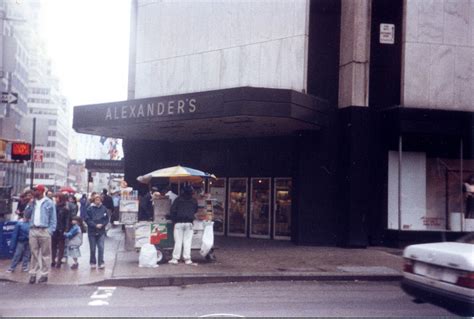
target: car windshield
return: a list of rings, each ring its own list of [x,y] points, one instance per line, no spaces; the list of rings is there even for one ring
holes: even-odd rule
[[[456,241],[457,242],[465,243],[474,244],[474,232],[472,232],[468,234],[463,236]]]

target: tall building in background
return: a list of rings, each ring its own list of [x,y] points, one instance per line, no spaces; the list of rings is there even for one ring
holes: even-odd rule
[[[28,47],[28,40],[25,36],[24,30],[29,27],[33,26],[18,9],[13,3],[5,1],[0,1],[0,21],[1,31],[0,51],[1,55],[0,62],[1,66],[0,71],[0,87],[3,92],[10,92],[18,94],[18,101],[14,104],[0,104],[0,137],[5,139],[14,140],[20,140],[25,138],[22,131],[27,119],[28,110],[27,106],[28,92],[28,66],[30,57],[30,53]],[[26,185],[27,167],[27,163],[0,163],[0,185],[5,186],[12,186],[12,193],[16,194],[22,191]],[[31,137],[25,139],[30,142]]]
[[[36,137],[35,150],[43,151],[43,162],[35,162],[34,182],[43,184],[52,189],[67,185],[67,170],[69,159],[68,153],[69,133],[70,128],[69,121],[69,107],[65,98],[59,91],[57,79],[51,75],[49,63],[43,63],[49,60],[37,51],[37,55],[31,61],[28,106],[30,118],[36,118]]]
[[[15,2],[11,1],[2,1],[1,5],[3,17],[3,45],[2,50],[4,54],[3,63],[4,72],[2,80],[3,91],[14,92],[18,94],[19,99],[17,104],[13,104],[8,108],[4,108],[1,120],[0,136],[4,138],[21,139],[32,143],[34,133],[36,146],[34,150],[42,152],[42,160],[35,163],[34,182],[43,184],[50,188],[54,189],[67,184],[68,147],[69,137],[71,130],[71,116],[66,98],[61,94],[58,79],[53,75],[51,61],[46,52],[44,44],[38,36],[39,24],[38,18],[41,5],[40,1]],[[14,166],[17,172],[21,166],[21,177],[18,171],[15,178],[7,178],[6,182],[12,185],[17,193],[26,186],[30,184],[30,171],[25,164],[8,164],[5,174],[9,174],[8,166]],[[36,128],[33,133],[33,119],[36,119]]]

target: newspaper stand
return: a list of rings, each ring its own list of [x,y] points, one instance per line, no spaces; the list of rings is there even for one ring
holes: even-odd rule
[[[125,233],[125,250],[133,250],[135,246],[135,226],[138,220],[138,208],[139,206],[138,195],[136,191],[126,190],[122,190],[120,203],[119,210],[119,219],[121,224],[124,225]]]
[[[172,221],[168,220],[171,204],[169,197],[159,195],[153,198],[154,210],[154,222],[147,228],[145,225],[142,230],[150,232],[149,242],[155,245],[158,251],[158,259],[164,261],[170,258],[174,243],[173,235],[174,227]],[[201,249],[203,237],[204,233],[213,235],[213,222],[212,201],[206,196],[200,196],[198,200],[199,211],[195,215],[196,219],[193,223],[193,239],[191,249],[200,249],[202,254],[206,253],[205,258],[208,260],[214,260],[215,258],[212,246],[208,249]],[[142,183],[149,184],[153,178],[167,178],[169,183],[193,183],[200,182],[204,179],[215,178],[214,175],[198,170],[178,165],[176,166],[159,169],[139,177],[138,175],[137,180]]]
[[[166,218],[170,214],[171,200],[166,197],[162,196],[153,199],[154,215],[154,221],[150,227],[150,243],[154,245],[157,248],[159,261],[164,262],[172,258],[172,251],[174,247],[174,236],[173,238],[174,225],[172,221]],[[202,246],[203,232],[204,234],[205,227],[213,227],[212,216],[212,200],[201,197],[198,201],[198,211],[195,216],[197,217],[193,222],[193,235],[191,249],[194,250],[200,250]],[[205,257],[208,261],[214,260],[216,259],[213,248]]]

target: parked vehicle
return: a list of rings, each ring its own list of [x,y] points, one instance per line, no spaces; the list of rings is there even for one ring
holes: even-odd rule
[[[402,289],[408,294],[419,300],[433,303],[439,305],[459,314],[467,316],[474,316],[474,233],[471,233],[454,242],[446,242],[411,245],[405,248],[403,255],[404,259],[403,279],[401,285]]]

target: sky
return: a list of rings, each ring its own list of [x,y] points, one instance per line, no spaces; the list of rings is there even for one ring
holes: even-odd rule
[[[130,12],[131,0],[41,0],[42,5],[40,15],[40,37],[44,40],[48,54],[51,59],[54,73],[59,79],[61,92],[67,99],[71,108],[80,105],[118,101],[127,99],[129,37]],[[88,142],[77,137],[70,141],[69,156],[74,159],[81,160],[107,156],[109,143],[98,144],[99,136],[93,147]],[[119,145],[119,155],[123,157],[123,151]],[[16,0],[21,5],[21,1],[40,1],[40,0]]]
[[[130,0],[42,0],[42,7],[40,17],[40,31],[53,65],[53,73],[57,75],[60,80],[61,90],[72,106],[125,100],[127,96],[128,57],[130,6]]]

